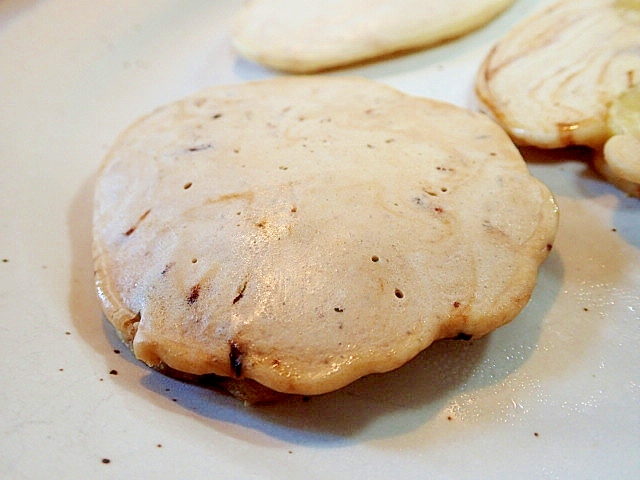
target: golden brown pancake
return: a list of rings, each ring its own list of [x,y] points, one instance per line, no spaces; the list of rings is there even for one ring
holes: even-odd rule
[[[600,149],[611,134],[607,121],[608,108],[615,99],[640,82],[640,2],[636,0],[587,0],[581,1],[563,0],[518,25],[495,45],[485,60],[478,74],[477,91],[480,98],[496,118],[518,144],[549,148],[584,145]]]

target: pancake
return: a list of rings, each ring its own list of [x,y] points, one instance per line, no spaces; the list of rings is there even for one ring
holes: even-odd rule
[[[640,198],[640,138],[630,134],[622,134],[611,137],[605,145],[603,150],[595,153],[594,157],[593,166],[596,171],[609,182],[626,193],[631,196]]]
[[[254,403],[282,394],[316,395],[339,389],[363,376],[397,369],[439,338],[478,338],[514,319],[529,300],[541,264],[550,253],[559,217],[552,193],[529,173],[521,156],[505,132],[486,116],[444,103],[407,95],[363,78],[289,77],[236,85],[212,87],[157,110],[137,121],[118,138],[100,169],[95,192],[93,248],[97,292],[106,316],[139,360],[166,373],[192,381],[221,381],[224,388]]]
[[[564,0],[553,5],[515,27],[493,48],[480,69],[477,80],[477,93],[492,114],[509,133],[516,143],[544,148],[557,148],[572,145],[584,145],[600,150],[612,135],[607,120],[609,106],[620,96],[640,83],[640,0]]]
[[[604,178],[631,196],[640,197],[640,84],[627,90],[612,102],[608,110],[607,124],[612,135],[606,142],[603,149],[595,154],[593,166]]]
[[[310,73],[351,64],[403,51],[425,47],[458,37],[484,25],[512,4],[514,0],[453,0],[448,2],[416,0],[316,0],[302,2],[293,0],[253,0],[246,4],[236,17],[232,29],[233,43],[238,52],[247,58],[275,69],[299,73]]]

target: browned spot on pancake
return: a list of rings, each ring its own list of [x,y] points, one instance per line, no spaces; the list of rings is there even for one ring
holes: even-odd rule
[[[137,222],[123,234],[126,236],[129,236],[133,234],[139,226],[140,225],[142,221],[144,221],[151,211],[151,209],[149,209],[141,215]]]
[[[236,378],[240,378],[242,374],[243,362],[243,353],[238,343],[234,341],[229,342],[230,349],[229,358],[231,371]]]
[[[472,339],[472,335],[464,332],[460,332],[456,337],[453,338],[456,340],[463,340],[467,341]]]
[[[209,199],[207,203],[217,203],[233,201],[238,200],[244,200],[250,202],[254,201],[255,194],[250,191],[245,192],[241,192],[226,194],[220,196],[214,199]]]
[[[191,152],[196,152],[213,148],[213,145],[210,143],[206,144],[197,145],[189,148],[188,147],[188,151]]]
[[[161,275],[165,275],[166,274],[175,266],[175,262],[170,262],[172,263],[167,264],[161,272]]]
[[[244,292],[246,291],[247,283],[249,282],[245,281],[242,286],[238,288],[238,295],[234,298],[232,303],[235,304],[239,301],[244,297]]]
[[[199,297],[200,293],[200,288],[201,288],[200,284],[196,284],[191,288],[189,296],[186,301],[191,305],[195,303]]]

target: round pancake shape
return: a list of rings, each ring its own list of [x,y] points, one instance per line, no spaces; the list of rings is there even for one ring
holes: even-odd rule
[[[403,51],[425,47],[463,35],[484,25],[511,5],[514,0],[452,0],[447,2],[418,0],[315,0],[301,2],[294,0],[252,0],[236,16],[231,32],[234,45],[238,52],[247,58],[275,69],[299,73],[307,73],[334,68]]]
[[[612,134],[607,125],[607,114],[609,106],[617,97],[640,83],[640,3],[636,0],[562,0],[517,26],[497,43],[485,60],[478,74],[476,88],[479,97],[516,143],[544,148],[556,148],[583,144],[600,150]]]
[[[93,234],[96,287],[105,314],[138,358],[151,366],[198,376],[211,374],[241,380],[249,379],[280,393],[312,395],[336,390],[367,374],[390,371],[402,365],[439,338],[477,338],[512,320],[529,300],[539,268],[551,249],[559,218],[552,192],[530,175],[521,156],[504,131],[485,116],[444,103],[408,95],[361,78],[283,77],[238,85],[213,87],[161,108],[136,122],[121,135],[104,160],[96,183]]]

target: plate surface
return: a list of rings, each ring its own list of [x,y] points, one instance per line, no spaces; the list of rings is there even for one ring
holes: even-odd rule
[[[478,342],[440,342],[397,371],[363,379],[338,392],[304,402],[297,400],[267,407],[247,408],[226,396],[170,380],[136,362],[103,319],[93,290],[90,239],[93,184],[102,158],[120,131],[143,113],[206,86],[271,77],[277,74],[235,56],[228,37],[228,19],[242,4],[242,0],[3,0],[0,4],[0,330],[0,479],[158,478],[302,479],[473,478],[640,478],[640,204],[599,179],[586,165],[587,155],[579,150],[554,152],[523,151],[533,173],[555,191],[561,210],[561,224],[554,250],[543,267],[531,302],[515,321]],[[439,47],[331,73],[335,75],[361,75],[411,93],[477,109],[473,86],[475,72],[488,49],[513,25],[551,2],[519,0],[504,14],[481,30]]]

